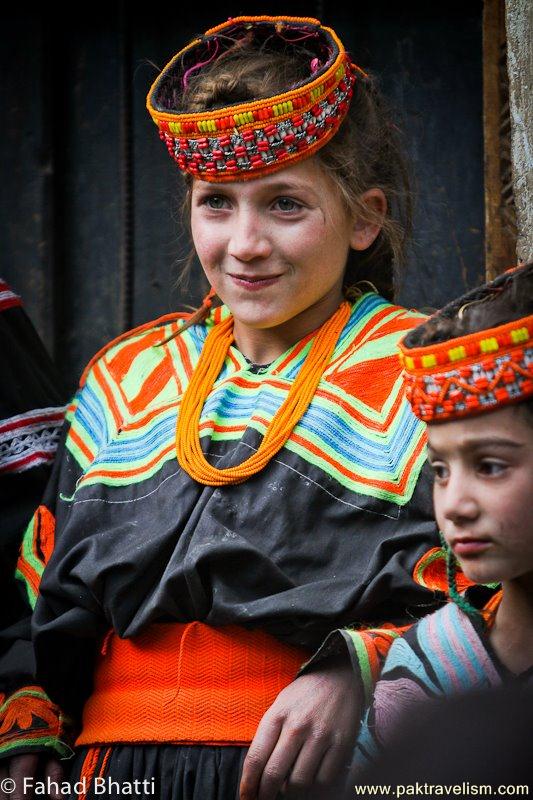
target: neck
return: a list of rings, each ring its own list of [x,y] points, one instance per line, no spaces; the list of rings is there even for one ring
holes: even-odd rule
[[[268,364],[272,362],[303,338],[318,328],[330,317],[334,314],[342,301],[342,295],[340,291],[334,295],[322,298],[319,302],[287,321],[272,327],[264,328],[251,327],[241,320],[234,318],[234,338],[236,346],[250,361],[256,364]]]
[[[490,633],[491,642],[500,659],[512,672],[519,673],[533,666],[533,575],[526,575],[513,580],[502,582],[503,593],[501,602],[496,613],[494,625]]]

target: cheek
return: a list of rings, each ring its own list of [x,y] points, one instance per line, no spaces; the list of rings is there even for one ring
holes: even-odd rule
[[[524,539],[530,543],[531,549],[533,549],[533,509],[528,508],[528,503],[523,503],[517,506],[516,499],[511,494],[501,497],[500,503],[493,505],[493,514],[498,523],[503,534],[510,538],[520,540]]]
[[[485,493],[484,499],[486,512],[490,517],[492,529],[500,537],[503,547],[507,548],[509,555],[513,553],[521,568],[533,569],[533,508],[531,498],[531,481],[524,481],[524,475],[516,475],[513,480],[500,490]]]
[[[309,226],[304,239],[306,246],[313,252],[321,251],[333,255],[341,251],[347,251],[349,247],[348,237],[330,221],[328,224],[321,214],[320,220],[315,224]]]
[[[201,264],[205,271],[214,267],[219,258],[219,254],[221,249],[220,238],[208,225],[202,224],[195,224],[193,220],[191,224],[191,229],[193,244]]]
[[[514,562],[517,568],[517,575],[533,571],[533,524],[531,510],[523,509],[519,510],[515,509],[509,509],[509,514],[504,518],[503,511],[499,516],[500,529],[502,542],[509,554],[514,556]]]
[[[332,230],[331,226],[326,224],[322,217],[318,220],[300,227],[298,231],[293,231],[291,235],[286,237],[284,249],[286,257],[294,262],[304,266],[307,279],[311,279],[316,285],[325,286],[335,283],[344,275],[349,248],[349,241],[336,230]]]
[[[525,527],[533,531],[533,508],[531,491],[533,475],[529,475],[523,471],[517,471],[511,480],[506,482],[505,486],[497,487],[492,491],[486,491],[484,499],[487,507],[503,529],[523,531]]]
[[[304,221],[300,221],[291,225],[286,223],[273,228],[271,232],[271,240],[280,252],[296,261],[303,261],[316,257],[317,250],[323,246],[323,234],[321,224],[316,222],[313,217]]]
[[[444,532],[446,519],[445,521],[443,510],[443,495],[442,491],[438,488],[437,484],[434,484],[433,491],[433,501],[434,515],[437,522],[438,527],[440,531]]]

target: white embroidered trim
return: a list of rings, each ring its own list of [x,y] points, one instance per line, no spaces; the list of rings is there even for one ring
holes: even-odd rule
[[[51,407],[34,410],[0,421],[0,472],[21,472],[43,463],[47,463],[53,460],[60,436],[65,411],[65,407]]]

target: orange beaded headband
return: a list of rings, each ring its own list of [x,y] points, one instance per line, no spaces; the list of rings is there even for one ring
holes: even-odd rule
[[[205,181],[218,182],[253,179],[278,170],[310,156],[332,138],[347,113],[357,73],[365,75],[356,65],[352,64],[335,32],[312,18],[259,16],[234,18],[209,30],[177,53],[153,84],[147,96],[147,107],[171,156],[181,170]],[[176,111],[191,75],[219,58],[237,43],[250,40],[259,48],[267,43],[269,47],[285,47],[301,42],[316,56],[310,60],[309,78],[289,88],[286,92],[263,99],[254,100],[199,113]]]
[[[499,407],[524,401],[533,395],[533,314],[499,326],[421,347],[409,347],[406,343],[416,341],[417,332],[441,317],[453,317],[461,305],[466,305],[465,301],[476,302],[501,287],[504,282],[513,278],[505,274],[488,285],[454,302],[406,336],[400,343],[400,354],[406,381],[406,395],[415,414],[425,422],[439,422],[495,410]]]
[[[400,343],[401,356],[407,381],[406,394],[416,415],[427,422],[446,420],[484,411],[493,411],[497,407],[522,401],[533,394],[533,315],[511,323],[430,346],[413,349],[407,349]]]

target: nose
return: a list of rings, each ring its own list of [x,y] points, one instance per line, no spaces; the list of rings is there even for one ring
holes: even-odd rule
[[[459,527],[472,523],[479,515],[480,509],[475,492],[475,486],[470,478],[459,470],[452,469],[445,486],[435,485],[435,504],[437,517],[441,517]]]
[[[248,262],[269,257],[272,251],[272,246],[265,223],[260,213],[253,209],[247,208],[239,211],[232,221],[232,228],[228,245],[228,254],[239,261]]]

